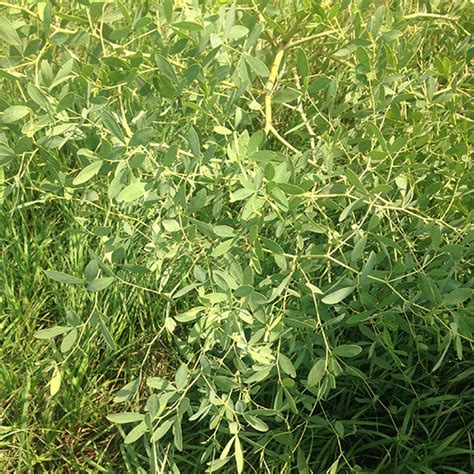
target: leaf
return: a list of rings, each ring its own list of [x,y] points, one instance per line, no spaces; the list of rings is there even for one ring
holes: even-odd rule
[[[124,413],[109,414],[106,418],[113,423],[120,424],[132,423],[136,422],[143,421],[144,417],[144,415],[139,413],[127,412],[122,412]]]
[[[56,326],[49,328],[40,330],[36,332],[35,332],[34,336],[38,339],[51,339],[55,337],[65,333],[71,330],[71,326]]]
[[[248,197],[254,194],[254,191],[245,188],[241,188],[236,191],[231,193],[230,196],[230,202],[234,202],[246,199]]]
[[[103,162],[101,161],[97,161],[92,163],[87,166],[82,170],[80,172],[73,180],[73,185],[78,185],[83,184],[88,181],[97,174],[98,174],[102,166]]]
[[[60,349],[62,353],[65,353],[70,351],[76,341],[78,334],[77,328],[73,328],[68,334],[66,334],[61,343]]]
[[[190,322],[196,320],[198,316],[205,308],[204,306],[201,306],[194,308],[183,313],[179,314],[174,317],[175,320],[182,323]]]
[[[308,386],[315,386],[319,384],[323,377],[325,372],[325,363],[324,359],[319,359],[313,366],[310,371],[308,375],[308,379],[307,380]]]
[[[155,56],[155,60],[157,64],[160,74],[161,74],[166,77],[171,81],[173,82],[177,82],[178,80],[175,72],[172,66],[169,62],[164,56],[158,54],[156,55]]]
[[[259,59],[255,57],[247,55],[246,57],[245,55],[245,60],[249,66],[258,76],[263,77],[267,77],[271,74],[267,66]]]
[[[345,358],[349,358],[354,357],[358,355],[362,352],[362,348],[360,346],[353,344],[344,344],[346,345],[341,345],[334,348],[333,351],[334,355]]]
[[[343,48],[333,53],[333,55],[334,57],[341,58],[349,56],[351,54],[351,50],[347,48]]]
[[[175,379],[176,387],[179,389],[183,389],[186,387],[188,380],[188,368],[186,364],[182,364],[175,374]]]
[[[140,182],[136,182],[131,184],[126,187],[119,193],[117,197],[117,201],[126,203],[130,203],[142,197],[145,193],[145,183]]]
[[[117,118],[113,117],[109,112],[104,110],[101,116],[102,122],[107,129],[118,139],[123,143],[126,143],[125,136],[123,130],[119,127]]]
[[[121,388],[116,394],[113,399],[114,403],[120,403],[128,400],[135,394],[138,389],[139,385],[139,383],[138,379],[134,379]]]
[[[228,298],[226,293],[223,293],[216,292],[212,293],[209,293],[203,296],[202,298],[206,300],[211,304],[217,304],[222,302],[227,301]]]
[[[173,14],[173,0],[164,0],[163,3],[163,7],[164,15],[168,23],[170,23],[172,22]]]
[[[244,455],[239,437],[235,435],[234,449],[234,453],[236,462],[237,473],[239,474],[243,472],[244,464]]]
[[[115,278],[113,277],[102,277],[90,282],[87,288],[88,291],[95,292],[101,291],[105,289],[111,285],[114,282]]]
[[[125,444],[131,444],[135,442],[139,439],[148,431],[148,427],[144,421],[143,421],[139,424],[128,433],[124,441]]]
[[[31,109],[29,107],[18,105],[14,105],[16,106],[11,106],[5,109],[2,114],[2,122],[6,124],[13,123],[20,120],[30,113]]]
[[[188,142],[192,153],[196,159],[199,159],[200,155],[200,141],[199,136],[194,128],[195,127],[191,127],[188,134]]]
[[[216,246],[214,250],[210,253],[213,258],[217,258],[227,253],[233,245],[234,239],[230,239],[223,242]]]
[[[353,186],[360,191],[365,194],[367,194],[367,191],[360,179],[349,167],[345,171],[345,175],[348,180],[352,186]]]
[[[58,367],[56,366],[54,370],[53,375],[50,381],[50,394],[52,397],[57,394],[60,388],[61,384],[62,376],[61,378],[61,373]]]
[[[21,46],[21,40],[17,32],[10,21],[2,15],[0,18],[0,39],[10,45],[15,46]]]
[[[115,350],[116,348],[114,342],[110,333],[102,317],[99,317],[99,321],[101,334],[104,340],[111,350]]]
[[[305,191],[301,188],[295,185],[288,183],[278,183],[278,187],[287,194],[290,195],[300,195],[305,193]]]
[[[367,235],[363,235],[357,242],[354,246],[354,247],[351,253],[351,262],[357,262],[361,257],[365,249],[365,248],[367,241]]]
[[[62,65],[49,87],[49,90],[51,90],[57,86],[68,80],[71,76],[71,73],[73,69],[74,64],[74,60],[71,58]]]
[[[180,29],[190,31],[200,31],[204,28],[199,24],[194,22],[188,21],[182,21],[173,24],[174,27]]]
[[[269,428],[267,424],[257,417],[253,415],[248,414],[244,414],[244,418],[250,426],[251,426],[256,430],[260,432],[265,432],[269,430]]]
[[[299,48],[297,52],[296,63],[298,73],[302,79],[306,78],[309,74],[310,70],[309,62],[306,54],[304,50],[304,48]]]
[[[142,145],[147,145],[155,136],[157,132],[154,128],[147,127],[136,131],[130,140],[128,144],[131,147],[136,147]]]
[[[154,431],[151,439],[154,443],[162,438],[163,438],[173,425],[174,421],[174,418],[170,418],[172,419],[166,420],[159,425]]]
[[[247,36],[249,32],[249,29],[242,25],[233,25],[228,35],[229,40],[237,40],[243,38]]]
[[[322,301],[324,304],[331,305],[336,304],[343,300],[348,296],[354,291],[355,287],[351,286],[353,287],[348,287],[342,288],[334,292],[327,295],[323,298],[322,297]]]
[[[280,353],[279,356],[279,362],[280,366],[284,372],[292,377],[296,377],[296,371],[294,366],[291,360],[284,354]]]
[[[377,258],[376,254],[372,251],[371,251],[368,258],[363,270],[360,275],[360,282],[361,284],[365,284],[370,274],[374,268],[376,263]]]
[[[52,271],[45,271],[46,276],[51,279],[60,283],[71,284],[84,284],[85,282],[84,280],[77,278],[62,272]]]
[[[300,93],[296,90],[291,89],[287,88],[283,88],[276,92],[273,97],[272,100],[274,103],[281,104],[289,103],[297,99],[300,95]]]
[[[27,89],[28,94],[35,103],[41,107],[45,108],[43,109],[48,109],[50,106],[49,100],[48,100],[47,96],[43,93],[41,89],[37,87],[32,84],[28,84]]]
[[[173,219],[166,219],[161,222],[163,226],[166,231],[172,233],[179,232],[181,231],[181,227],[178,221],[177,221]]]
[[[213,230],[216,235],[220,237],[227,238],[231,238],[235,236],[235,231],[232,227],[225,225],[218,225],[213,227]]]
[[[178,451],[182,451],[183,449],[183,444],[182,433],[181,422],[180,417],[175,417],[174,423],[173,424],[173,428],[174,444]]]
[[[227,458],[229,454],[230,450],[234,443],[235,439],[233,436],[232,438],[230,438],[220,455],[219,458],[222,460]]]
[[[218,134],[224,136],[232,134],[232,131],[229,129],[223,126],[215,126],[213,130]]]
[[[473,290],[468,288],[459,288],[452,291],[446,295],[444,295],[444,304],[451,306],[458,305],[463,303],[469,299],[473,295]]]

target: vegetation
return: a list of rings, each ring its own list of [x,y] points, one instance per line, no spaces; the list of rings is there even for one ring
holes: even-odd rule
[[[0,225],[1,265],[0,464],[2,472],[303,473],[345,472],[462,473],[472,472],[473,391],[472,332],[474,326],[472,256],[474,247],[473,208],[473,4],[467,1],[422,0],[325,2],[300,0],[177,1],[0,1]]]

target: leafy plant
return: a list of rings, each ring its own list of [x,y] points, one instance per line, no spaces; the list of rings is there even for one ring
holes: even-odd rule
[[[472,173],[472,6],[465,2],[266,2],[89,2],[1,4],[0,37],[2,41],[1,155],[2,201],[7,214],[24,216],[31,208],[52,211],[65,230],[71,227],[71,258],[59,253],[43,270],[40,282],[60,293],[35,338],[51,342],[49,397],[60,398],[64,385],[71,384],[82,355],[94,353],[97,334],[110,355],[131,356],[129,336],[137,331],[149,336],[147,345],[139,348],[140,368],[107,403],[108,419],[120,433],[123,462],[131,472],[469,472],[472,393],[464,390],[472,373],[473,282]],[[167,370],[143,369],[160,343]]]

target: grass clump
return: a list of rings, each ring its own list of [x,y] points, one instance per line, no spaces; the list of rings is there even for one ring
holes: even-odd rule
[[[0,3],[1,72],[0,137],[2,281],[1,366],[2,425],[0,462],[7,473],[32,471],[197,473],[204,472],[470,472],[473,392],[466,389],[472,376],[473,279],[471,262],[474,238],[472,204],[472,6],[467,2],[360,1],[324,2],[172,2],[84,2]]]

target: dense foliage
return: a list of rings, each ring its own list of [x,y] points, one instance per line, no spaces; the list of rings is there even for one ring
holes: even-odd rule
[[[0,2],[0,153],[2,276],[2,336],[0,386],[3,407],[1,439],[3,471],[93,472],[300,472],[469,472],[472,468],[472,379],[473,279],[471,261],[474,243],[472,183],[473,119],[473,6],[467,1],[392,1],[343,0],[335,2],[245,0],[213,2],[183,0],[103,2],[90,0],[35,2]]]

